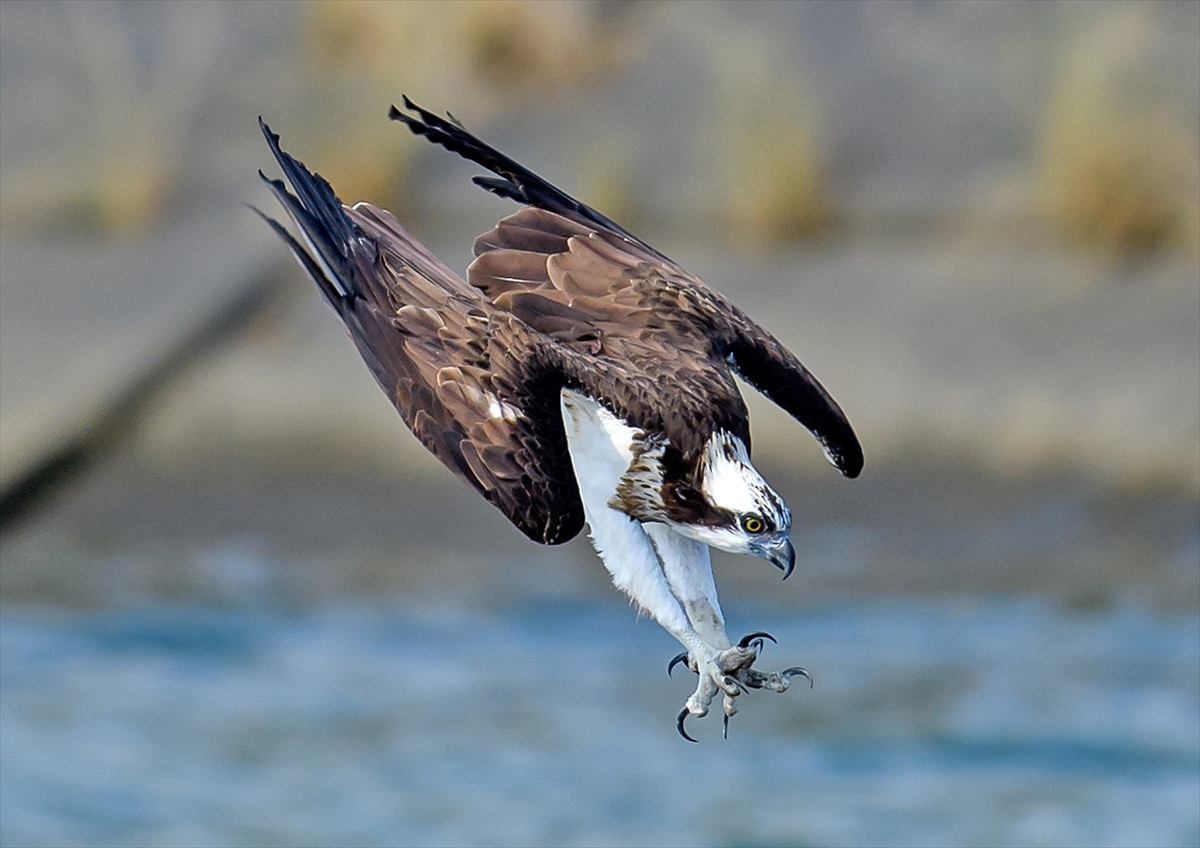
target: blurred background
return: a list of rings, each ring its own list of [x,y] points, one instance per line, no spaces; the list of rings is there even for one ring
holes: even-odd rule
[[[1194,845],[1200,842],[1200,5],[1193,3],[372,3],[0,3],[0,843],[7,845]],[[455,116],[510,155],[634,230],[754,314],[804,360],[848,411],[866,449],[864,476],[842,481],[803,429],[749,390],[758,466],[792,505],[799,565],[786,584],[764,562],[717,555],[715,569],[732,633],[765,628],[779,638],[760,664],[807,666],[817,687],[746,697],[724,743],[716,718],[693,723],[699,746],[678,739],[673,717],[693,683],[662,674],[677,645],[618,596],[585,538],[553,550],[535,546],[421,450],[380,392],[335,319],[247,203],[278,215],[255,172],[277,173],[255,123],[259,114],[345,199],[386,205],[454,269],[466,268],[472,239],[514,207],[471,186],[476,169],[385,120],[400,94]]]

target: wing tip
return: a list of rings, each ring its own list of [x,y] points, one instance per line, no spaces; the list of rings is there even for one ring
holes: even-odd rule
[[[432,138],[431,134],[439,130],[445,132],[447,128],[444,121],[432,113],[416,104],[407,95],[401,94],[401,101],[408,112],[416,113],[416,116],[407,114],[397,107],[394,103],[389,106],[388,119],[404,123],[413,133],[421,135],[428,135],[437,143],[443,143],[439,140]],[[457,121],[452,122],[461,128]]]
[[[499,151],[465,128],[455,116],[447,111],[446,119],[416,104],[405,94],[400,101],[409,115],[392,103],[388,112],[389,119],[403,123],[411,132],[491,171],[496,177],[475,177],[472,182],[485,190],[527,206],[541,208],[572,220],[611,231],[617,235],[639,245],[667,261],[665,257],[634,236],[611,219],[573,197]]]
[[[828,456],[830,461],[841,473],[846,479],[855,479],[860,475],[864,465],[863,453],[856,441],[849,452],[844,449],[836,453],[830,452]]]
[[[260,130],[263,134],[267,142],[270,149],[277,159],[284,155],[280,145],[280,135],[274,132],[265,121],[262,115],[259,115],[257,119]]]

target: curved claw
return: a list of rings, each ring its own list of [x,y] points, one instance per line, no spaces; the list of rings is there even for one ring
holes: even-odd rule
[[[692,737],[687,732],[684,724],[685,720],[690,714],[688,707],[686,705],[677,716],[677,729],[681,736],[686,740],[694,743],[699,741]]]
[[[776,638],[764,631],[754,631],[742,637],[737,646],[744,649],[750,646],[753,641],[765,638],[777,644]]]
[[[678,654],[671,659],[668,665],[667,670],[668,676],[671,677],[674,667],[679,664],[686,661],[688,657],[688,652],[685,651]]]
[[[723,739],[727,740],[728,736],[729,718],[731,717],[726,713],[723,717]]]
[[[809,680],[810,684],[810,689],[814,687],[815,683],[814,679],[808,671],[801,667],[790,667],[779,673],[781,678],[785,681],[790,681],[791,677],[796,676],[801,676]]]

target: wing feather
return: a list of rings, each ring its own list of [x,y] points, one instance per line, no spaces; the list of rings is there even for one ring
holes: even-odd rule
[[[412,431],[448,468],[500,509],[532,540],[548,543],[567,541],[582,528],[584,517],[559,408],[561,388],[581,390],[645,433],[662,434],[678,455],[696,457],[713,430],[727,430],[749,444],[747,413],[729,366],[809,428],[844,475],[856,477],[862,465],[862,451],[842,410],[799,360],[748,316],[651,246],[453,124],[405,101],[415,116],[392,111],[409,129],[491,170],[499,176],[475,179],[484,188],[527,205],[475,240],[475,258],[464,281],[413,238],[390,213],[365,203],[347,209],[324,180],[279,149],[278,138],[263,124],[263,134],[297,194],[264,177],[303,237],[298,241],[277,223],[267,219],[343,320],[361,355]],[[664,402],[663,387],[670,385],[671,403]]]
[[[389,116],[406,124],[411,131],[489,169],[500,178],[475,178],[485,189],[528,205],[475,240],[476,257],[467,279],[490,297],[502,295],[504,308],[520,308],[525,321],[562,339],[602,337],[603,353],[614,359],[623,358],[665,378],[673,368],[672,384],[679,389],[682,375],[692,375],[705,384],[710,408],[725,409],[733,431],[749,442],[744,406],[733,382],[725,379],[730,362],[740,375],[812,432],[832,464],[848,477],[858,476],[863,465],[862,449],[842,409],[814,376],[781,342],[715,291],[619,225],[516,163],[462,128],[404,99],[409,115],[393,107]],[[555,292],[546,291],[545,279],[529,272],[531,253],[541,253]],[[533,304],[533,298],[556,302],[561,291],[572,314]],[[698,423],[683,416],[665,415],[667,422],[678,417],[680,428]],[[671,439],[677,443],[684,433],[676,432]]]
[[[584,524],[583,510],[570,461],[559,405],[559,391],[564,382],[560,358],[547,354],[543,337],[510,314],[496,308],[476,289],[453,273],[406,232],[391,214],[362,203],[353,209],[343,206],[325,182],[278,148],[277,139],[264,124],[263,129],[297,196],[277,182],[271,188],[305,213],[291,215],[308,243],[320,246],[321,257],[313,258],[306,247],[288,236],[285,241],[334,306],[368,366],[413,433],[448,468],[506,514],[517,527],[534,541],[556,545],[575,536]]]

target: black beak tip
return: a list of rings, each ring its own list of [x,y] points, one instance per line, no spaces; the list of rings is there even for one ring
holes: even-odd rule
[[[783,572],[782,580],[786,580],[792,574],[795,564],[795,552],[790,540],[785,539],[779,545],[770,557],[770,561]]]

